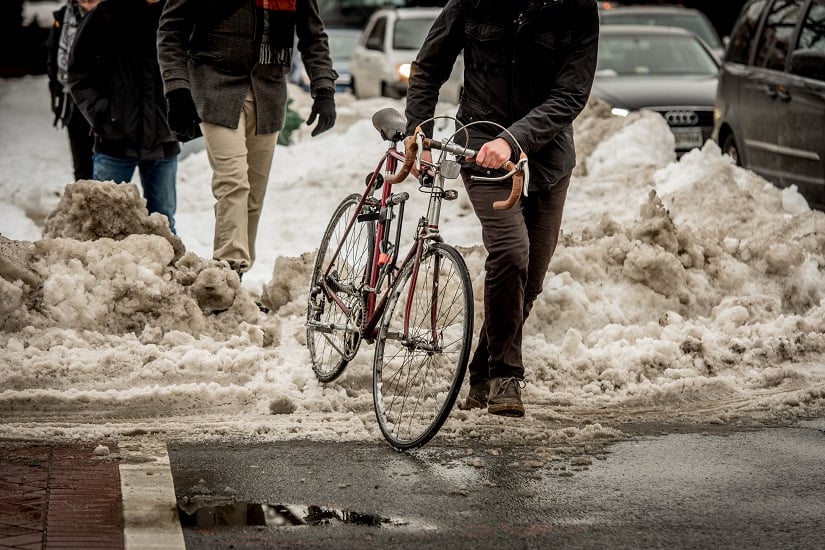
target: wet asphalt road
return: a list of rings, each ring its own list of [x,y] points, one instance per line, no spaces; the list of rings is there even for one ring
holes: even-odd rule
[[[640,436],[583,454],[560,454],[550,448],[534,446],[497,446],[472,442],[450,447],[432,443],[415,453],[399,454],[382,443],[305,442],[213,444],[169,443],[168,448],[177,499],[190,513],[183,531],[188,548],[469,548],[478,549],[527,548],[825,548],[825,418],[786,427],[712,435],[692,434]]]

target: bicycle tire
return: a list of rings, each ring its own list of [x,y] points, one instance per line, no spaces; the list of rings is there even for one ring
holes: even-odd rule
[[[454,404],[465,375],[472,341],[473,321],[473,292],[468,270],[462,256],[450,245],[435,242],[423,253],[415,282],[414,297],[410,308],[409,339],[402,341],[405,308],[413,279],[414,262],[410,262],[402,271],[393,286],[382,317],[376,343],[373,367],[373,391],[375,412],[382,433],[391,446],[398,450],[409,450],[422,446],[435,436],[446,420]]]
[[[361,199],[361,195],[351,194],[344,199],[332,214],[320,244],[311,275],[307,309],[307,343],[313,371],[320,382],[329,382],[339,377],[357,352],[360,345],[367,297],[362,289],[368,280],[375,240],[375,221],[357,221],[341,247],[327,281],[351,310],[350,315],[345,314],[338,305],[331,301],[321,286],[320,281],[340,242],[341,238]],[[369,212],[372,207],[364,205],[361,213]]]

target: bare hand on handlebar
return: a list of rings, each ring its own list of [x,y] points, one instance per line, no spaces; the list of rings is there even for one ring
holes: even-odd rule
[[[485,143],[479,150],[475,159],[475,163],[485,168],[494,169],[501,168],[510,158],[512,154],[512,150],[510,145],[504,138],[497,138],[493,140]]]
[[[496,169],[501,168],[510,158],[512,151],[510,144],[504,138],[497,138],[484,144],[479,150],[475,157],[466,157],[466,160],[475,162],[476,164],[485,168]],[[421,160],[425,163],[432,163],[432,154],[429,149],[425,149],[421,155]],[[420,167],[414,164],[411,168],[411,172],[414,177],[419,177],[421,172]]]
[[[401,183],[411,172],[417,177],[421,174],[421,165],[432,166],[432,156],[429,149],[434,148],[443,150],[458,155],[464,155],[467,160],[474,160],[478,164],[487,168],[500,168],[508,172],[502,176],[493,176],[489,177],[473,175],[471,180],[492,182],[512,178],[512,188],[509,197],[505,200],[496,201],[493,205],[494,209],[503,210],[512,208],[518,201],[524,187],[525,178],[527,171],[527,158],[522,150],[517,164],[509,160],[512,150],[508,142],[502,138],[497,138],[483,145],[484,155],[448,141],[440,141],[425,137],[419,125],[413,135],[404,139],[405,149],[404,161],[397,173],[385,176],[385,181],[391,184]],[[416,157],[420,157],[420,162],[416,163]]]

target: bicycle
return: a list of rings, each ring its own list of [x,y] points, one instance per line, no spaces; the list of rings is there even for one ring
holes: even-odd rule
[[[307,342],[313,370],[321,383],[335,380],[356,355],[362,341],[375,342],[373,365],[373,397],[375,413],[383,436],[397,451],[421,447],[439,431],[453,407],[465,375],[473,335],[473,297],[469,273],[461,254],[441,237],[438,225],[442,202],[456,200],[457,191],[444,188],[445,180],[458,178],[461,164],[447,157],[447,153],[469,159],[477,153],[453,141],[425,138],[419,126],[414,136],[405,139],[405,119],[397,110],[388,107],[373,114],[372,124],[389,145],[374,170],[367,175],[364,192],[349,194],[334,211],[322,238],[311,276],[306,320]],[[419,218],[411,247],[400,262],[398,254],[408,192],[393,193],[393,186],[406,178],[417,161],[419,172],[419,191],[429,194],[427,214]],[[527,158],[522,154],[518,163],[505,162],[506,175],[479,179],[498,181],[513,177],[513,187],[507,200],[493,205],[497,208],[511,208],[521,195]],[[442,150],[439,159],[430,162],[420,159],[420,152],[426,148]],[[403,140],[404,153],[398,148]]]

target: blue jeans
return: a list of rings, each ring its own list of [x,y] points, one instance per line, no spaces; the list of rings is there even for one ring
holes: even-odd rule
[[[130,182],[136,167],[139,171],[149,214],[157,212],[166,216],[172,233],[176,234],[174,219],[176,208],[176,186],[177,156],[169,158],[156,160],[142,160],[116,157],[100,153],[93,153],[93,179],[97,181],[114,181],[118,183]]]

